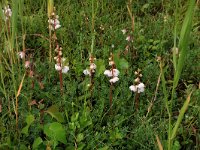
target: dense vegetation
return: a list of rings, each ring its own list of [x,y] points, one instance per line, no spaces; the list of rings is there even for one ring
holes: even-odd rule
[[[127,150],[142,149],[166,149],[170,150],[189,149],[199,149],[200,145],[200,35],[200,0],[167,0],[163,1],[153,0],[101,0],[15,0],[9,1],[5,0],[0,2],[0,48],[0,150],[15,149],[25,150],[29,149],[84,150],[96,149],[101,150],[123,149]]]

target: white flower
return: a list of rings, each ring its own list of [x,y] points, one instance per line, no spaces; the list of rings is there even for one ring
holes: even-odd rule
[[[49,19],[48,21],[52,26],[54,24],[54,20],[53,19]]]
[[[126,29],[122,29],[124,30],[121,30],[123,34],[126,34],[127,30]]]
[[[109,77],[112,77],[112,72],[109,70],[105,70],[104,72],[104,76],[105,75]]]
[[[18,55],[22,60],[25,56],[25,52],[21,51],[19,53],[18,51]]]
[[[61,68],[60,64],[55,64],[55,69],[58,71],[62,70],[62,66]]]
[[[60,21],[57,19],[55,19],[53,24],[56,25],[60,25]]]
[[[127,36],[126,40],[129,42],[131,41],[131,36]]]
[[[62,51],[60,51],[59,50],[58,55],[62,56]]]
[[[118,71],[120,70],[114,69],[113,70],[113,76],[116,77],[118,76],[120,72]]]
[[[104,75],[108,76],[109,77],[118,77],[119,73],[120,73],[117,69],[113,69],[113,71],[111,70],[106,70],[104,71]]]
[[[57,29],[61,27],[60,23],[59,25],[58,23],[55,27],[55,29]]]
[[[135,92],[140,93],[144,92],[145,86],[143,83],[139,83],[138,85],[132,85],[128,88],[132,91]]]
[[[48,21],[50,25],[49,26],[50,30],[54,30],[55,28],[55,30],[61,27],[60,22],[58,19],[58,17],[55,18],[57,19],[49,19]]]
[[[137,86],[138,90],[138,93],[144,92],[145,85],[142,83],[141,83]]]
[[[69,70],[69,66],[64,66],[62,69],[62,73],[67,73]]]
[[[83,71],[84,75],[89,75],[90,76],[91,75],[89,70],[87,69],[86,69]]]
[[[129,88],[131,91],[136,92],[137,91],[137,87],[135,85],[131,85]]]
[[[64,58],[61,58],[62,63],[64,63],[66,60],[66,58],[62,57]]]
[[[5,18],[7,21],[10,16],[11,18],[12,12],[12,11],[9,6],[10,5],[6,6],[5,5],[3,12],[5,14]]]
[[[92,70],[96,69],[96,65],[93,63],[90,64],[90,69]]]
[[[118,77],[115,77],[109,80],[110,83],[114,83],[120,80],[119,79]]]
[[[25,67],[26,69],[30,67],[30,61],[25,61]]]

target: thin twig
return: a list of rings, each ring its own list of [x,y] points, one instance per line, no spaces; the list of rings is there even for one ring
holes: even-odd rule
[[[148,106],[148,111],[146,115],[146,117],[147,117],[153,106],[153,105],[157,98],[157,94],[160,83],[161,78],[161,74],[160,72],[158,79],[156,88],[154,96],[151,102],[150,103],[149,108]]]

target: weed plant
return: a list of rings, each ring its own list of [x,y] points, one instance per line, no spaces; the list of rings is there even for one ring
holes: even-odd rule
[[[200,145],[200,62],[200,2],[193,0],[158,1],[106,0],[102,1],[94,0],[80,0],[76,1],[66,0],[5,0],[0,2],[0,41],[0,149],[41,150],[45,149],[88,150],[94,149],[103,150],[111,150],[118,149],[130,150],[139,149],[143,150],[162,149],[174,150],[185,149],[199,149]]]

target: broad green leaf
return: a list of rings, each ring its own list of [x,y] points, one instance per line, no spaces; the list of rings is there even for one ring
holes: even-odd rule
[[[96,71],[97,73],[95,74],[99,77],[105,70],[105,65],[104,60],[100,59],[99,58],[96,62],[95,60],[95,63],[97,67]]]
[[[22,133],[24,133],[27,137],[28,135],[28,133],[29,125],[27,125],[22,129]]]
[[[39,137],[35,139],[32,147],[34,149],[38,148],[38,147],[43,141],[41,137]]]
[[[120,58],[119,67],[122,69],[128,69],[128,61],[126,61],[123,57],[121,60]]]
[[[44,133],[54,141],[58,141],[63,143],[65,144],[67,143],[66,138],[66,132],[62,125],[63,124],[61,124],[58,122],[53,122],[55,123],[46,124],[44,127]]]
[[[178,49],[179,47],[180,52],[180,56],[178,60],[178,62],[177,69],[175,73],[174,80],[173,88],[175,89],[177,86],[178,82],[180,78],[181,73],[184,65],[185,59],[187,55],[188,51],[188,44],[190,40],[190,32],[192,28],[192,22],[194,14],[195,6],[195,0],[190,0],[189,2],[189,6],[187,11],[186,14],[182,27],[180,35],[180,39]]]
[[[22,133],[25,133],[23,134],[28,135],[28,130],[30,126],[34,121],[35,120],[34,116],[30,114],[30,116],[29,114],[26,118],[26,121],[27,125],[22,129]]]
[[[64,118],[62,114],[62,113],[59,112],[59,108],[55,105],[52,105],[52,106],[48,108],[45,112],[49,113],[49,114],[59,122],[62,122],[60,123],[64,122]]]
[[[84,138],[84,134],[83,133],[79,133],[77,136],[77,142],[81,142]]]
[[[84,109],[84,110],[80,118],[80,124],[82,128],[84,128],[92,124],[92,120],[90,116],[90,113],[89,108],[88,108]]]
[[[26,117],[26,121],[27,125],[31,125],[34,121],[35,119],[33,115],[29,115]]]
[[[120,69],[128,69],[128,61],[127,61],[123,58],[119,58],[118,54],[114,54],[114,61],[116,65],[117,68]]]

